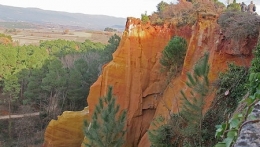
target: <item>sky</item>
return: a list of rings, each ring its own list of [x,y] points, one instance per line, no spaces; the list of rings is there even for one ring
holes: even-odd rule
[[[108,16],[122,17],[126,18],[127,17],[136,17],[140,18],[141,14],[146,12],[147,10],[147,14],[151,14],[152,12],[156,11],[156,6],[161,0],[0,0],[0,4],[4,5],[20,7],[33,7],[40,8],[46,10],[62,11],[76,13],[93,14],[110,15]],[[254,2],[257,6],[257,11],[259,15],[260,13],[260,0],[255,0]],[[237,0],[237,3],[246,2],[244,3],[249,4],[251,0]],[[162,0],[168,3],[172,2],[176,3],[177,0]],[[227,0],[218,0],[226,4],[227,4]]]

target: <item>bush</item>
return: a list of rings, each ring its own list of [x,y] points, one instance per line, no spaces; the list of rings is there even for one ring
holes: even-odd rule
[[[260,87],[259,85],[260,85],[258,78],[260,74],[260,38],[259,38],[257,46],[254,52],[254,58],[251,62],[251,65],[250,69],[251,77],[250,76],[251,81],[249,82],[250,92],[251,93],[255,93],[257,91],[257,87]],[[253,78],[256,78],[256,80],[253,80]]]
[[[232,63],[228,65],[228,69],[225,73],[220,73],[218,82],[217,83],[217,94],[215,99],[214,99],[210,108],[206,114],[203,120],[203,133],[202,137],[203,137],[204,144],[207,144],[207,146],[212,146],[216,144],[217,140],[215,137],[215,127],[216,125],[226,121],[228,115],[232,114],[235,110],[243,96],[246,94],[247,90],[246,86],[245,86],[248,79],[248,69],[244,67],[240,66],[238,66]]]
[[[241,11],[241,9],[240,4],[236,3],[233,3],[227,6],[227,11]]]
[[[157,6],[157,12],[161,12],[165,10],[165,9],[169,4],[163,1],[162,1],[158,4],[157,4],[156,8]]]
[[[164,49],[162,53],[162,57],[160,61],[161,65],[163,65],[166,69],[170,69],[173,68],[177,70],[178,68],[182,66],[186,52],[187,48],[187,43],[185,39],[178,36],[174,36],[169,42],[167,45]]]
[[[144,14],[141,14],[141,18],[142,22],[147,23],[149,20],[149,15],[148,17],[147,12],[146,10]]]
[[[158,24],[158,20],[164,22],[169,22],[176,23],[178,28],[179,27],[187,25],[192,25],[196,22],[197,18],[198,12],[202,12],[211,13],[213,14],[222,12],[225,7],[225,5],[216,0],[213,2],[214,1],[202,2],[204,3],[200,2],[193,0],[195,1],[189,2],[180,1],[176,4],[173,3],[165,5],[161,5],[163,7],[159,9],[158,10],[158,11],[152,14],[150,20],[152,24]],[[161,3],[159,3],[157,7],[160,6]]]
[[[251,63],[250,72],[252,73],[256,73],[260,72],[260,37],[258,43],[254,52],[254,58]]]
[[[257,37],[259,34],[260,23],[260,19],[258,16],[254,15],[248,13],[240,12],[227,11],[220,16],[218,20],[218,24],[219,24],[224,34],[227,39],[235,39],[237,40],[249,37]]]
[[[112,32],[116,32],[118,30],[108,27],[107,27],[103,30],[105,31]]]
[[[158,13],[154,13],[150,16],[150,20],[151,24],[156,25],[162,25],[164,22],[165,21],[161,18],[160,18]]]
[[[227,66],[229,67],[228,70],[224,73],[220,73],[219,77],[217,95],[220,96],[225,97],[226,100],[227,98],[227,111],[228,113],[233,112],[236,107],[238,103],[246,92],[247,90],[245,83],[247,82],[248,76],[248,70],[247,68],[242,66],[238,66],[232,63]],[[223,94],[226,93],[225,95]]]

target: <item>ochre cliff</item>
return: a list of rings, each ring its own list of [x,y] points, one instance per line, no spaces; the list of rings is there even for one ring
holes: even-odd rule
[[[62,116],[58,116],[58,120],[51,120],[45,132],[44,140],[44,144],[43,147],[80,147],[84,137],[82,128],[84,120],[89,120],[88,114],[89,112],[88,108],[83,109],[85,110],[75,112],[69,111],[63,112]]]
[[[90,93],[88,97],[88,101],[90,113],[93,112],[95,105],[98,101],[98,98],[104,95],[109,85],[113,85],[113,91],[122,109],[127,109],[127,137],[126,141],[128,146],[136,146],[148,128],[153,117],[160,97],[166,85],[165,76],[160,70],[160,66],[159,59],[161,55],[161,52],[173,35],[174,31],[169,25],[157,26],[152,26],[148,24],[142,24],[139,19],[129,18],[126,24],[126,29],[123,35],[119,46],[117,50],[113,55],[113,60],[103,68],[103,73],[91,87]]]
[[[230,41],[225,40],[216,22],[218,16],[213,14],[200,13],[198,17],[196,24],[192,26],[186,26],[181,28],[177,28],[169,23],[159,26],[153,26],[148,23],[144,24],[138,19],[132,18],[128,18],[125,29],[119,47],[113,55],[113,60],[103,67],[103,71],[96,82],[91,86],[90,93],[87,99],[89,106],[89,115],[81,112],[75,112],[75,116],[80,117],[63,120],[52,121],[47,128],[45,135],[45,147],[53,146],[57,147],[66,146],[65,143],[70,143],[70,147],[79,147],[83,138],[83,134],[81,130],[82,122],[83,117],[89,118],[93,112],[95,105],[98,101],[98,98],[104,95],[109,85],[113,86],[113,92],[117,99],[118,104],[120,104],[121,108],[127,110],[127,133],[125,146],[130,147],[135,146],[146,147],[150,146],[147,134],[146,133],[150,126],[152,119],[159,115],[168,116],[168,107],[172,113],[176,113],[181,104],[179,98],[181,89],[185,91],[186,73],[191,71],[195,63],[202,57],[205,52],[209,52],[210,56],[209,60],[210,68],[209,78],[211,83],[216,80],[218,73],[225,70],[228,62],[234,62],[239,65],[249,66],[252,56],[251,51],[256,43],[256,39],[240,41],[236,48],[230,45]],[[178,76],[168,83],[166,73],[161,72],[161,66],[159,62],[162,51],[169,41],[175,35],[184,37],[189,43],[182,71]],[[207,100],[207,109],[210,105],[215,94],[211,94]],[[74,132],[78,136],[71,137],[70,132]],[[66,112],[60,117],[67,117]]]
[[[161,100],[156,109],[154,117],[161,115],[167,118],[169,113],[176,113],[181,107],[181,103],[180,99],[181,95],[180,92],[182,89],[185,93],[189,93],[188,88],[185,83],[187,79],[186,72],[191,72],[194,66],[199,59],[203,56],[205,52],[209,52],[209,63],[210,67],[209,76],[210,83],[213,83],[217,79],[218,73],[227,69],[228,63],[232,62],[238,65],[249,66],[252,58],[252,50],[256,44],[257,38],[250,40],[240,40],[236,42],[237,44],[232,46],[230,42],[235,42],[230,40],[225,40],[223,36],[217,23],[217,15],[215,15],[204,13],[200,13],[198,16],[198,20],[196,24],[192,27],[192,34],[189,39],[189,43],[181,75],[173,79],[167,87],[163,93]],[[142,138],[138,145],[140,147],[150,147],[147,132]],[[209,108],[212,101],[214,97],[214,91],[206,99],[206,106],[205,111]],[[232,48],[236,45],[236,49]],[[181,35],[181,33],[177,35]]]

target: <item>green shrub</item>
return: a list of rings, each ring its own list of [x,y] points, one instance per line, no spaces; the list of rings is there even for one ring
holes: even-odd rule
[[[217,139],[215,137],[215,127],[217,124],[221,124],[221,122],[225,122],[227,118],[227,116],[233,113],[238,105],[238,104],[247,91],[246,85],[248,78],[248,69],[244,67],[236,65],[232,63],[227,66],[229,67],[227,71],[219,74],[219,78],[216,84],[217,88],[216,98],[214,99],[210,108],[207,113],[206,113],[202,123],[203,129],[203,136],[202,134],[204,144],[208,146],[212,146],[217,143]]]
[[[260,38],[259,38],[257,46],[254,52],[254,58],[251,62],[250,72],[251,74],[251,78],[250,76],[251,82],[249,84],[249,89],[251,94],[256,92],[257,91],[257,87],[259,87],[260,85],[260,83],[258,77],[260,73]],[[256,78],[256,80],[253,80],[251,79]]]
[[[247,68],[242,66],[238,66],[232,63],[228,65],[228,70],[224,73],[220,73],[219,77],[217,95],[220,96],[225,97],[227,105],[227,112],[229,113],[234,111],[237,105],[241,99],[246,93],[247,90],[245,82],[246,84],[248,77],[248,70]]]
[[[182,66],[185,56],[187,48],[187,43],[185,39],[181,37],[177,36],[174,36],[169,42],[162,52],[162,56],[160,60],[161,65],[168,69],[173,68],[177,69],[178,68]]]
[[[254,51],[254,58],[251,63],[250,71],[251,73],[255,73],[260,72],[260,37],[259,40],[255,50]]]
[[[147,23],[149,20],[149,15],[148,17],[147,12],[146,10],[144,14],[141,14],[141,18],[142,22]]]
[[[241,9],[240,4],[236,3],[233,3],[227,6],[227,11],[241,11]]]
[[[163,1],[162,1],[158,4],[157,4],[156,8],[157,6],[157,12],[161,12],[165,10],[165,9],[169,4]]]

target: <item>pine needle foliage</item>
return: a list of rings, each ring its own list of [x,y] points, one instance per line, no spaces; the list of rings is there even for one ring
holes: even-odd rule
[[[120,147],[123,145],[124,141],[124,137],[126,132],[125,127],[126,117],[126,113],[125,109],[122,113],[119,112],[120,108],[120,106],[116,104],[116,99],[113,97],[112,92],[112,87],[109,87],[108,90],[107,95],[104,97],[99,99],[99,103],[96,105],[92,118],[92,122],[90,123],[89,124],[86,120],[84,123],[84,133],[86,137],[89,141],[90,142],[84,145],[87,147]]]
[[[196,64],[194,68],[194,72],[192,74],[190,73],[187,74],[188,78],[186,85],[191,89],[189,97],[184,91],[181,91],[182,97],[181,99],[183,103],[181,112],[180,113],[183,118],[184,118],[187,125],[182,131],[183,136],[185,136],[186,140],[184,141],[188,144],[192,146],[202,146],[202,126],[203,116],[204,118],[203,110],[205,103],[205,99],[209,92],[209,83],[208,76],[209,68],[208,61],[209,55],[210,54],[206,53],[199,63]]]
[[[152,147],[164,147],[171,146],[171,141],[173,137],[172,128],[173,127],[163,121],[165,121],[165,118],[161,116],[157,117],[152,123],[153,127],[154,126],[158,128],[154,130],[149,130],[148,132],[149,138],[152,143]]]
[[[165,48],[164,49],[162,53],[162,57],[160,61],[161,65],[162,65],[167,69],[175,68],[176,69],[181,66],[182,66],[182,62],[183,63],[187,48],[187,43],[185,39],[181,37],[177,36],[174,36],[169,42]]]
[[[151,124],[151,125],[155,127],[155,129],[149,130],[148,133],[149,139],[152,145],[150,146],[153,147],[181,147],[184,139],[182,134],[180,134],[181,130],[182,129],[183,129],[184,120],[178,115],[176,114],[171,114],[169,119],[168,120],[166,119],[162,116],[155,118]]]
[[[207,52],[202,59],[196,64],[194,68],[193,73],[187,73],[188,80],[186,83],[190,90],[189,96],[184,91],[180,91],[182,96],[181,99],[183,103],[181,110],[178,114],[170,114],[170,119],[161,118],[153,120],[152,124],[156,129],[148,131],[149,138],[153,147],[179,147],[186,146],[186,147],[190,146],[194,147],[198,146],[202,146],[202,123],[204,115],[203,110],[205,103],[205,99],[209,92],[209,83],[208,76],[209,68],[208,61],[209,55]]]

